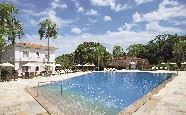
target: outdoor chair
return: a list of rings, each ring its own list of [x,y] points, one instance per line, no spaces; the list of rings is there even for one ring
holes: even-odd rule
[[[5,75],[1,75],[1,81],[5,81],[6,76]]]
[[[30,75],[29,77],[29,72],[25,72],[25,78],[28,79],[29,79]]]
[[[49,76],[52,75],[52,71],[48,71],[48,74]]]
[[[13,76],[14,82],[17,78],[18,80],[18,72],[17,72],[13,74]]]
[[[25,79],[25,77],[24,73],[21,73],[22,80],[23,79]]]
[[[6,81],[10,81],[11,79],[11,75],[10,74],[6,74],[5,82]]]
[[[28,77],[32,79],[35,75],[34,76],[35,73],[34,72],[30,72],[30,77]]]

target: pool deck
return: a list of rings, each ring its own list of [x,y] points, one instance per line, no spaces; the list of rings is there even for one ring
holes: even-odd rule
[[[175,77],[171,82],[167,83],[165,87],[160,90],[157,94],[153,95],[151,99],[148,101],[141,107],[135,112],[134,111],[133,115],[186,115],[186,72],[180,71],[178,76]]]
[[[89,73],[87,72],[78,72],[76,73],[71,73],[67,74],[59,75],[48,77],[39,77],[31,79],[19,79],[16,81],[4,82],[0,82],[0,115],[48,115],[47,111],[25,90],[25,87],[30,87],[37,86],[37,84],[38,82],[55,81],[67,79],[73,77]]]
[[[77,72],[79,73],[74,73],[59,75],[61,76],[43,77],[39,77],[32,79],[19,79],[16,81],[4,82],[0,82],[0,115],[46,115],[48,114],[46,110],[31,96],[29,95],[25,89],[26,86],[37,86],[38,81],[39,82],[46,81],[53,81],[62,80],[81,75],[88,73],[86,72]],[[135,112],[132,114],[137,115],[186,115],[186,71],[184,72],[179,72],[179,75],[177,76],[163,88],[148,101],[141,107]],[[167,71],[165,71],[160,71],[157,73],[163,73]],[[158,71],[154,71],[155,73]]]

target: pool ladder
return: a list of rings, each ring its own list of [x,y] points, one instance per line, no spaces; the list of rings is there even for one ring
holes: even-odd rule
[[[39,95],[39,88],[40,84],[54,83],[59,82],[60,82],[60,92],[62,97],[63,93],[63,85],[61,85],[65,82],[61,81],[50,81],[48,82],[38,82],[37,89],[37,98]],[[76,84],[67,83],[66,81],[66,84],[73,86],[75,86],[79,88],[80,88],[82,87]]]

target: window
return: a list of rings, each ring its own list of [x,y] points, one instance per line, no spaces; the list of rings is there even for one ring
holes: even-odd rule
[[[39,71],[39,67],[37,66],[35,70],[35,71]]]
[[[29,57],[29,52],[27,51],[23,51],[23,57]]]
[[[37,57],[39,57],[39,52],[36,52]]]

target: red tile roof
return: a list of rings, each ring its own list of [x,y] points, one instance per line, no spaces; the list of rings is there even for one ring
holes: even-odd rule
[[[35,48],[38,49],[36,48],[41,49],[39,48],[44,49],[48,49],[48,46],[46,46],[42,45],[29,42],[22,42],[14,44],[17,46],[24,47]],[[57,49],[54,47],[49,47],[52,49]]]

